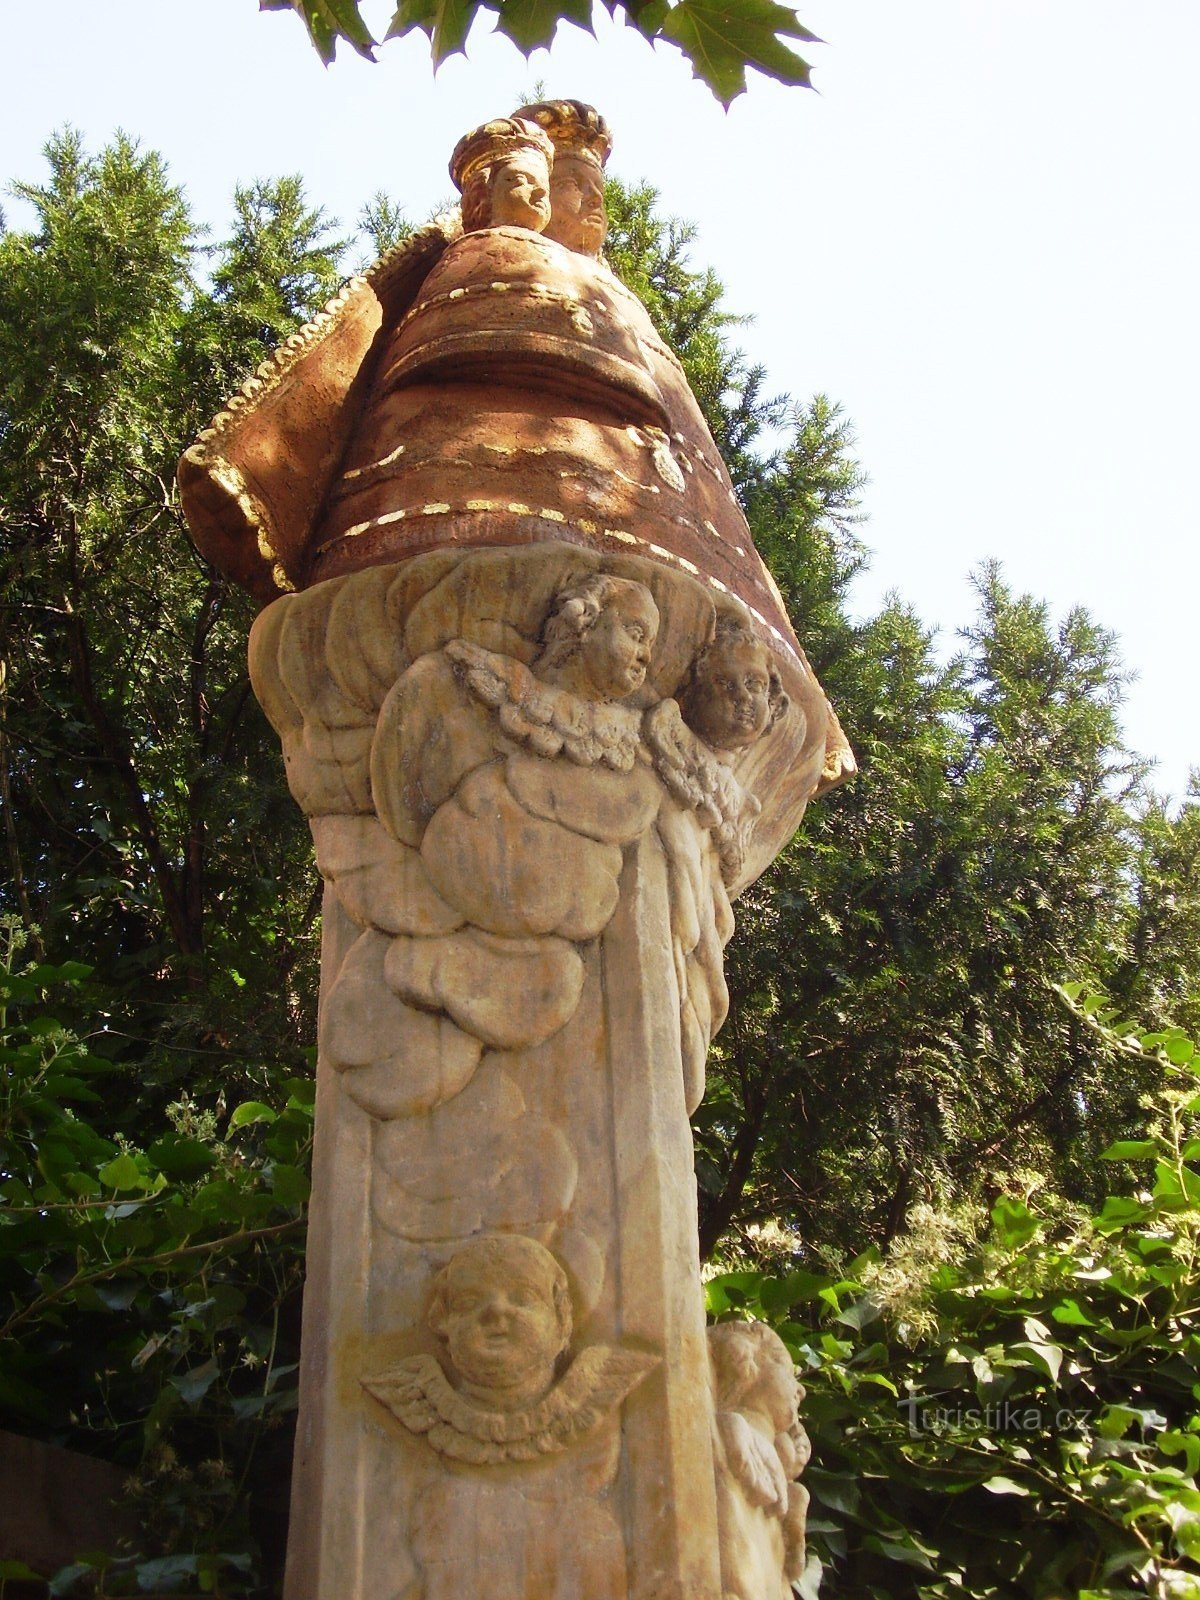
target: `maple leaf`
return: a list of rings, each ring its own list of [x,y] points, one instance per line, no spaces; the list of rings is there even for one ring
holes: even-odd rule
[[[745,69],[748,65],[783,83],[811,87],[809,65],[778,36],[782,35],[808,42],[820,42],[816,35],[802,25],[792,11],[772,0],[681,0],[665,15],[660,34],[678,45],[692,62],[694,74],[708,85],[726,108],[746,87]]]

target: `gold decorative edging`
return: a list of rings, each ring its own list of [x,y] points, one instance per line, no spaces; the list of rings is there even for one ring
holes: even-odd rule
[[[535,507],[526,503],[471,499],[456,505],[446,502],[431,502],[392,511],[356,525],[319,546],[315,554],[322,556],[338,545],[398,522],[445,516],[504,514],[534,518],[575,530],[589,538],[603,538],[645,550],[656,559],[681,569],[691,576],[742,604],[786,652],[789,658],[808,676],[810,669],[785,634],[745,598],[737,594],[718,578],[702,571],[693,562],[671,550],[625,529],[609,527],[589,519],[569,517],[557,508]],[[721,539],[711,524],[705,524],[707,531]]]
[[[462,230],[455,211],[443,213],[380,257],[364,274],[352,276],[315,317],[286,338],[240,386],[195,441],[206,456],[212,445],[218,444],[245,415],[263,403],[282,383],[300,359],[332,333],[343,311],[364,286],[380,291],[397,269],[419,258],[426,251],[447,246]]]

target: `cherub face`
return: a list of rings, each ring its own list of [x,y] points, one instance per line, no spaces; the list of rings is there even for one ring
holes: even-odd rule
[[[493,170],[489,183],[491,226],[518,226],[540,233],[550,220],[549,171],[546,159],[533,150],[513,156],[498,164]]]
[[[547,1385],[552,1379],[554,1365],[566,1342],[554,1298],[554,1284],[549,1272],[540,1272],[536,1264],[507,1264],[502,1276],[494,1263],[462,1263],[452,1268],[442,1328],[452,1362],[463,1379],[480,1388],[508,1389],[541,1372]]]
[[[621,699],[634,692],[644,683],[651,659],[659,625],[658,610],[649,592],[640,584],[631,583],[614,593],[580,643],[580,668],[596,699]]]
[[[758,739],[770,724],[772,713],[770,698],[771,671],[767,649],[755,641],[736,639],[716,642],[702,663],[700,680],[689,704],[689,719],[694,731],[714,748],[734,750],[746,748]]]
[[[598,256],[607,231],[603,178],[592,162],[578,156],[556,156],[550,186],[552,213],[546,234],[567,248],[588,256]]]
[[[771,1417],[776,1428],[782,1433],[796,1425],[798,1403],[802,1394],[791,1358],[785,1349],[770,1348],[760,1354],[760,1376],[757,1394],[760,1403]]]

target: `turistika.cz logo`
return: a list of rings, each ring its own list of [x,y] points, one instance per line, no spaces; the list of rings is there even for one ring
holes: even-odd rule
[[[909,1433],[914,1437],[932,1433],[940,1435],[990,1433],[1039,1435],[1067,1432],[1088,1422],[1092,1414],[1091,1408],[1049,1407],[1023,1402],[1006,1400],[982,1404],[938,1403],[949,1391],[935,1391],[927,1394],[912,1394],[898,1401],[898,1408],[906,1414]]]

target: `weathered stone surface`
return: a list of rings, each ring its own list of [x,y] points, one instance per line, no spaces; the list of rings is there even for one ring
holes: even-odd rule
[[[567,1023],[578,1002],[583,980],[583,963],[571,943],[561,938],[519,939],[503,938],[472,927],[444,938],[396,938],[385,957],[385,977],[390,987],[403,998],[426,1008],[444,1010],[461,1027],[492,1048],[506,1049],[543,1042]]]
[[[428,1117],[393,1120],[377,1132],[372,1193],[374,1214],[384,1228],[399,1237],[417,1241],[450,1241],[468,1238],[485,1228],[539,1235],[563,1222],[575,1194],[579,1167],[572,1144],[561,1129],[527,1102],[516,1080],[501,1066],[510,1056],[490,1056],[462,1092],[435,1108]]]
[[[335,885],[342,905],[358,924],[392,934],[438,935],[450,933],[463,926],[465,917],[437,895],[418,852],[390,836],[376,816],[320,815],[311,819],[318,866],[323,875]]]
[[[785,1345],[765,1323],[727,1323],[708,1330],[716,1409],[717,1467],[722,1579],[726,1600],[792,1600],[792,1583],[802,1576],[805,1563],[805,1520],[809,1494],[796,1480],[809,1459],[810,1445],[797,1411],[804,1395]]]
[[[558,934],[569,939],[595,938],[615,909],[621,860],[619,849],[572,836],[565,849],[562,830],[531,815],[513,798],[504,781],[504,765],[497,763],[479,769],[467,779],[458,795],[435,814],[421,846],[428,872],[441,893],[461,908],[475,924],[495,933],[513,935]]]
[[[607,773],[601,769],[584,769],[519,752],[507,758],[506,785],[516,800],[529,812],[599,842],[611,845],[629,845],[651,825],[662,803],[661,792],[649,770],[641,769],[626,774]]]
[[[324,1004],[322,1045],[332,1069],[344,1073],[347,1092],[370,1115],[383,1119],[414,1115],[428,1110],[459,1091],[470,1079],[483,1052],[479,1041],[446,1018],[417,1009],[401,1000],[385,982],[385,962],[390,949],[389,941],[370,930],[363,933],[346,958]]]
[[[465,232],[443,223],[351,289],[325,326],[301,338],[188,455],[180,480],[199,543],[223,554],[250,538],[230,568],[259,591],[300,586],[262,612],[251,635],[252,681],[283,745],[291,790],[309,818],[326,887],[317,1129],[289,1600],[782,1600],[803,1559],[802,1446],[794,1373],[764,1329],[720,1330],[704,1335],[689,1117],[703,1094],[706,1051],[730,1004],[722,966],[736,895],[770,863],[813,795],[847,770],[846,746],[758,555],[694,396],[640,304],[599,259],[606,124],[577,102],[547,102],[475,129],[454,152]],[[280,432],[281,481],[270,462],[271,427]]]

